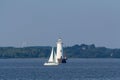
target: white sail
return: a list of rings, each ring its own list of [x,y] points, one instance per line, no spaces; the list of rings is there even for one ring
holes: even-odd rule
[[[57,56],[55,52],[54,53],[54,59],[55,63],[58,63]]]
[[[54,50],[53,52],[54,48],[52,48],[51,54],[49,59],[48,62],[54,62]]]
[[[56,53],[54,52],[54,48],[52,48],[51,54],[49,59],[48,62],[44,63],[45,67],[46,66],[58,65],[59,63],[58,64]]]

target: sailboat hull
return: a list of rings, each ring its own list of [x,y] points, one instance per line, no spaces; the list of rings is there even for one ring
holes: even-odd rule
[[[44,66],[53,66],[58,65],[60,64],[52,62],[50,63],[49,61],[48,63],[44,63]]]

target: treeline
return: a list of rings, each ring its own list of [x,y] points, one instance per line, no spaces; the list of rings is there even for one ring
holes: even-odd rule
[[[104,47],[96,47],[94,44],[90,45],[80,44],[82,45],[75,45],[71,47],[66,47],[64,51],[64,52],[68,57],[81,58],[120,58],[120,49],[112,49]]]
[[[90,45],[83,44],[79,45],[75,45],[70,47],[64,47],[64,55],[68,57],[69,58],[120,58],[120,49],[112,49],[104,47],[96,47],[94,44]],[[35,47],[26,47],[22,48],[8,47],[0,47],[0,58],[44,58],[49,57],[51,51],[51,47],[49,46],[37,46]]]

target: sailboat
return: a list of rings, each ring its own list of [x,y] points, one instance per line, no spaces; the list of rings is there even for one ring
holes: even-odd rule
[[[63,45],[62,40],[60,37],[57,42],[57,45],[56,54],[53,47],[48,61],[49,62],[44,63],[45,66],[55,65],[59,65],[59,63],[66,63],[67,58],[63,56],[63,48],[62,43]]]
[[[48,62],[44,63],[45,67],[46,66],[58,65],[60,63],[58,63],[56,54],[54,50],[54,48],[52,48],[51,54],[49,58]]]

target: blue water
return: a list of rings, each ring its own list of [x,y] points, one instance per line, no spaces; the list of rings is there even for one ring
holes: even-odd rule
[[[0,59],[0,80],[120,80],[120,59],[69,59],[66,64],[62,64],[58,66],[43,66],[43,65],[46,60],[47,59]]]

